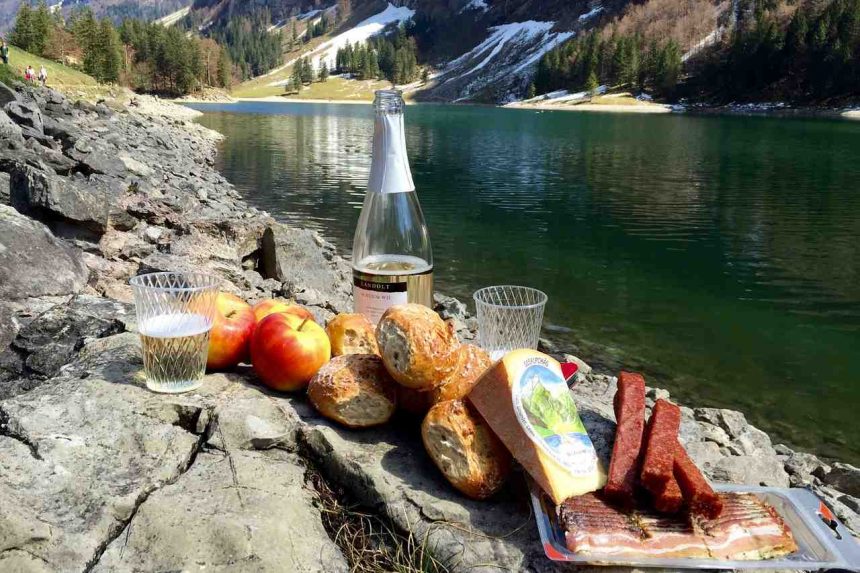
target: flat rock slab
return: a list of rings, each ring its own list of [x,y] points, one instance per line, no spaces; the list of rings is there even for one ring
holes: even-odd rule
[[[176,396],[160,395],[147,391],[142,376],[138,335],[126,333],[94,341],[83,349],[78,360],[38,389],[0,403],[0,535],[0,570],[103,571],[132,570],[347,571],[346,561],[324,530],[312,491],[305,483],[305,466],[291,449],[295,422],[273,400],[257,388],[239,382],[240,376],[210,375],[199,393]],[[282,449],[256,450],[257,445],[272,446],[283,443]],[[271,442],[273,433],[284,437],[280,442]]]
[[[304,466],[294,455],[276,449],[267,451],[207,452],[199,454],[190,470],[178,481],[153,493],[140,508],[124,534],[108,547],[94,571],[112,572],[121,570],[152,571],[204,570],[209,571],[269,571],[346,572],[348,568],[340,552],[328,539],[313,504],[313,494],[304,487]]]

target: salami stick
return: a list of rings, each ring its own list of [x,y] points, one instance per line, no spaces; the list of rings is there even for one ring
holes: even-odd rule
[[[621,371],[618,378],[618,387],[614,401],[614,408],[617,425],[607,482],[604,492],[609,500],[626,508],[632,507],[634,503],[634,489],[638,475],[644,425],[645,407],[645,382],[641,374]]]
[[[670,514],[678,513],[681,509],[684,502],[684,498],[678,483],[674,477],[668,481],[663,489],[653,497],[654,501],[654,508],[660,512]]]
[[[680,423],[680,409],[672,403],[662,399],[657,399],[647,426],[645,450],[641,475],[642,485],[653,495],[657,496],[666,488],[669,480],[673,478],[674,459],[677,446],[677,440]]]
[[[722,512],[722,502],[720,498],[714,491],[706,479],[689,456],[682,445],[678,443],[676,448],[673,471],[674,477],[677,481],[687,505],[692,513],[711,519],[716,518]]]

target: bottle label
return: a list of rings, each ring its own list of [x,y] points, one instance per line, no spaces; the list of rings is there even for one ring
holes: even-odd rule
[[[382,315],[389,307],[400,304],[406,304],[408,300],[407,281],[387,282],[378,282],[354,276],[354,302],[355,312],[365,315],[373,324],[377,324]]]
[[[587,476],[597,471],[597,457],[593,445],[579,416],[578,411],[570,392],[558,368],[551,368],[547,360],[535,357],[528,360],[524,363],[521,371],[517,373],[512,390],[513,405],[518,421],[529,436],[543,451],[575,476]]]

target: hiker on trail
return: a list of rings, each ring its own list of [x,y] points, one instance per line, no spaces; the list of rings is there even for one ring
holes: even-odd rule
[[[31,65],[28,65],[25,71],[25,80],[28,82],[34,82],[35,80],[35,72]]]
[[[41,65],[39,73],[38,78],[41,83],[42,87],[46,87],[46,83],[48,78],[48,72],[46,68],[43,63],[43,65]]]
[[[0,57],[4,65],[8,65],[9,61],[9,48],[5,40],[4,40],[0,46]]]

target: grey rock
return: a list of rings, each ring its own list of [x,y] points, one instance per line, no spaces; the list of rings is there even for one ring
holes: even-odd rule
[[[261,250],[261,259],[264,276],[283,282],[292,295],[298,300],[303,299],[305,304],[325,306],[336,312],[348,311],[351,307],[350,301],[351,281],[334,265],[324,257],[319,247],[318,236],[312,231],[276,224],[268,227],[262,237]]]
[[[156,491],[139,509],[126,536],[112,542],[93,571],[111,572],[120,570],[159,571],[201,570],[212,571],[266,571],[347,572],[349,568],[343,556],[326,535],[311,493],[304,483],[304,469],[294,456],[278,449],[265,452],[242,451],[226,454],[205,452],[198,455],[192,467],[178,482]]]
[[[18,101],[19,97],[13,89],[2,82],[0,82],[0,108],[4,107],[11,102]]]
[[[10,305],[0,302],[0,352],[4,352],[17,335],[20,325]]]
[[[0,299],[11,300],[49,295],[62,295],[80,292],[87,283],[88,272],[80,253],[56,239],[45,226],[22,215],[11,207],[0,205]]]
[[[11,172],[11,201],[13,206],[20,211],[47,221],[59,217],[80,225],[82,228],[101,233],[106,229],[110,204],[109,191],[104,187],[80,178],[65,178],[39,171],[29,166],[21,166]]]
[[[78,349],[89,339],[105,337],[121,332],[125,329],[125,323],[134,311],[130,305],[111,301],[100,297],[80,295],[67,304],[58,305],[34,319],[21,329],[13,344],[18,349],[28,354],[25,363],[30,371],[46,376],[51,376],[72,359]]]
[[[790,481],[781,461],[776,456],[756,455],[743,455],[739,456],[723,456],[715,462],[710,472],[711,476],[717,481],[755,485],[761,485],[779,487],[789,487]]]
[[[162,227],[156,226],[148,226],[144,231],[144,238],[151,243],[155,244],[159,242],[168,232],[168,230]]]
[[[4,172],[0,172],[0,204],[5,205],[9,205],[11,200],[10,187],[10,178],[9,174]]]
[[[832,465],[830,471],[823,475],[822,480],[825,484],[829,485],[841,491],[855,497],[860,497],[860,469],[850,465],[837,462]]]
[[[73,148],[77,141],[83,137],[83,132],[70,121],[63,119],[56,119],[52,117],[45,117],[43,127],[44,133],[60,142],[63,149],[68,149]]]
[[[465,321],[468,316],[467,308],[465,304],[453,297],[444,295],[440,293],[434,293],[434,309],[440,316],[443,320],[452,319],[457,319]]]
[[[43,133],[43,122],[41,110],[35,103],[24,101],[14,101],[5,105],[4,109],[7,115],[20,126],[25,126],[31,128],[38,133]]]
[[[811,482],[814,475],[829,471],[829,467],[817,457],[811,454],[795,452],[792,452],[784,462],[784,467],[787,473],[795,480],[799,483],[807,483]]]
[[[14,122],[4,111],[0,110],[0,142],[5,142],[3,143],[14,141],[22,141],[22,131],[19,125]]]
[[[146,178],[151,177],[154,173],[153,169],[147,165],[125,153],[121,153],[118,158],[129,172],[141,177]]]
[[[78,138],[74,145],[65,151],[66,155],[78,162],[80,170],[87,174],[119,174],[125,172],[125,166],[117,158],[106,145],[99,142],[93,141],[85,137]]]
[[[749,426],[743,414],[739,412],[730,410],[710,408],[696,408],[694,411],[696,420],[703,421],[722,428],[726,431],[728,435],[734,439],[739,437]]]

